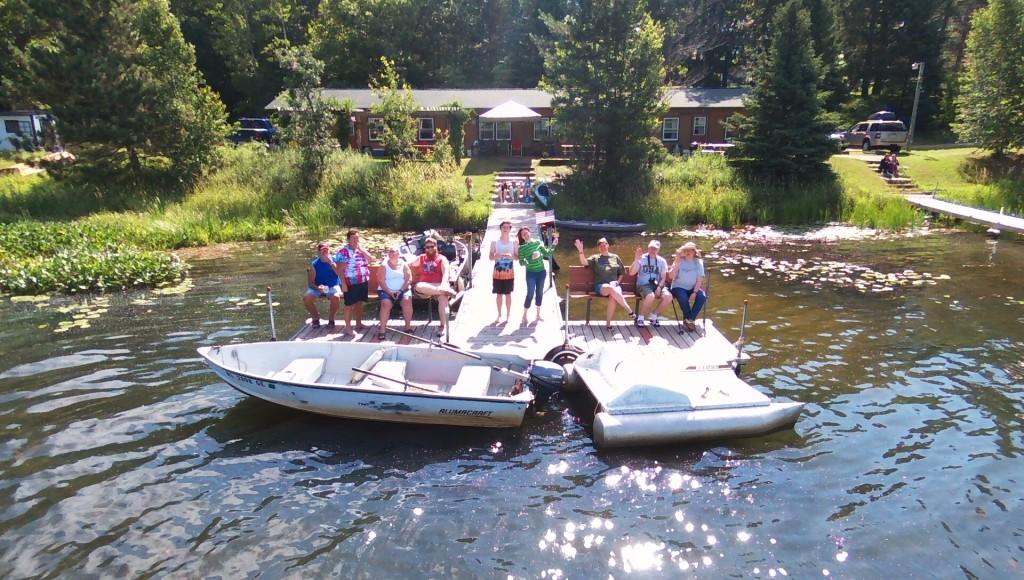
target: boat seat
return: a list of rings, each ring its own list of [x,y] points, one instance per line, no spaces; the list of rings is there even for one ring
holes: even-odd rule
[[[457,381],[449,390],[449,394],[457,396],[477,397],[486,396],[490,385],[491,368],[489,366],[477,365],[464,365],[460,371]]]
[[[270,374],[271,378],[284,381],[300,383],[312,383],[317,382],[324,370],[325,362],[325,358],[299,358],[291,361],[284,369]]]
[[[369,355],[367,359],[356,368],[363,370],[372,370],[375,365],[383,359],[386,354],[395,350],[389,347],[377,349]],[[352,372],[349,383],[354,385],[360,383],[367,375],[357,370]]]
[[[407,361],[389,360],[382,360],[378,362],[369,370],[379,375],[404,381],[407,364]],[[363,388],[377,388],[385,390],[398,391],[404,391],[406,387],[401,383],[387,380],[370,375],[366,375],[358,385]]]

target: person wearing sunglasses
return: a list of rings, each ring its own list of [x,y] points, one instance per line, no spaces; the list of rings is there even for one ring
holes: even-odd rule
[[[436,297],[438,301],[440,321],[440,326],[437,333],[438,338],[444,336],[448,315],[448,302],[456,293],[449,283],[449,263],[447,258],[437,250],[438,241],[434,238],[427,238],[424,242],[424,253],[419,256],[415,263],[420,272],[419,279],[415,286],[415,292],[423,296]]]

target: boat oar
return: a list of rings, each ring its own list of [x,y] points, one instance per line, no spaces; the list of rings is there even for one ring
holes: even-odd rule
[[[440,393],[438,389],[418,385],[402,379],[398,379],[355,367],[351,367],[351,371],[361,373],[381,379],[405,385],[406,389],[411,388],[429,392]]]
[[[390,332],[393,332],[443,349],[455,353],[472,358],[476,360],[482,360],[482,357],[473,353],[459,349],[453,346],[426,338],[421,337],[395,329],[389,329]]]

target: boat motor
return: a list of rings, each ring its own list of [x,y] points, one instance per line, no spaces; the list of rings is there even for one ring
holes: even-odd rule
[[[534,395],[535,405],[541,408],[553,396],[561,392],[565,385],[565,371],[561,365],[547,361],[539,360],[534,362],[529,371],[529,382],[530,388]]]

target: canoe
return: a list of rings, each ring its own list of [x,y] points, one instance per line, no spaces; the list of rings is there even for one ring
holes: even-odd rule
[[[551,208],[551,203],[553,195],[556,193],[550,184],[542,181],[537,183],[533,188],[533,196],[535,201],[541,208],[546,210]]]
[[[197,350],[213,371],[231,386],[244,394],[286,407],[330,416],[364,420],[479,427],[515,427],[520,426],[527,408],[539,393],[550,396],[545,390],[562,381],[561,367],[542,361],[534,363],[516,355],[479,352],[476,359],[435,345],[386,345],[370,343],[296,342],[288,341],[202,347]]]
[[[795,423],[804,404],[796,402],[775,402],[740,379],[729,363],[707,364],[689,358],[684,351],[668,347],[606,344],[585,354],[575,361],[574,372],[593,394],[598,404],[593,427],[593,436],[597,447],[618,447],[652,445],[755,435],[788,427]]]
[[[619,222],[604,220],[597,221],[575,220],[560,220],[556,219],[555,223],[559,227],[567,229],[589,231],[616,232],[643,232],[646,228],[646,223],[633,223]]]

